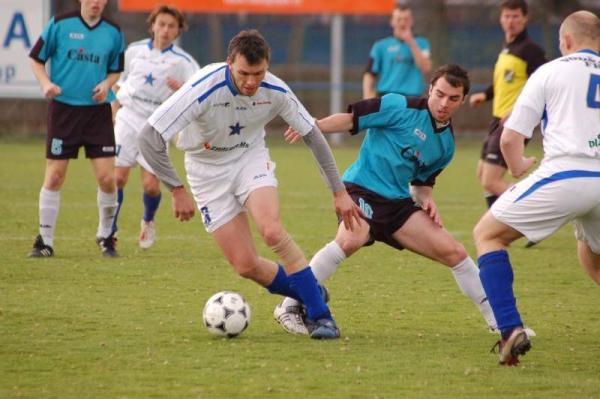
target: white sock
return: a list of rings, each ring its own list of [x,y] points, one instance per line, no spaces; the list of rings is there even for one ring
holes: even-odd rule
[[[105,193],[98,188],[97,199],[97,203],[99,211],[99,222],[97,234],[97,237],[107,238],[112,232],[114,220],[118,206],[118,200],[117,191],[110,193]]]
[[[490,328],[497,329],[497,324],[479,277],[479,271],[473,260],[469,257],[466,257],[463,261],[451,268],[454,277],[462,292],[472,300],[479,309],[487,324]]]
[[[40,191],[39,200],[39,233],[42,237],[44,244],[53,247],[54,233],[60,205],[60,191],[54,191],[48,190],[42,187]]]
[[[339,245],[334,240],[326,245],[314,255],[310,262],[310,266],[315,276],[320,283],[328,279],[335,271],[341,262],[347,257]],[[294,299],[288,297],[283,300],[283,306],[298,306],[300,303]]]
[[[311,260],[310,265],[313,273],[319,282],[322,282],[328,279],[334,273],[341,262],[347,257],[339,245],[335,241],[331,241],[315,254]]]

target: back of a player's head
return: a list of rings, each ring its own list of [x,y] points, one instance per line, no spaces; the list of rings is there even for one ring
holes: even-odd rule
[[[149,30],[151,37],[153,34],[152,27],[157,18],[161,14],[167,14],[172,16],[177,20],[180,32],[187,30],[187,21],[184,14],[177,8],[173,6],[165,5],[157,5],[153,10],[147,18],[147,22]]]
[[[229,41],[227,59],[232,62],[238,54],[243,56],[250,65],[255,65],[259,64],[265,59],[268,63],[270,59],[270,48],[267,42],[261,34],[256,29],[252,29],[248,30],[244,30],[240,32]]]
[[[587,11],[577,11],[566,17],[561,26],[559,31],[561,36],[568,34],[574,42],[575,47],[579,47],[592,46],[592,50],[599,51],[600,49],[600,20],[594,13]]]
[[[451,86],[456,88],[461,87],[463,88],[463,95],[466,96],[468,95],[470,88],[470,80],[467,71],[463,68],[458,65],[454,64],[445,64],[440,67],[433,72],[430,80],[430,84],[432,87],[435,85],[439,78],[443,77]]]
[[[523,15],[527,15],[528,13],[528,5],[526,1],[524,0],[503,0],[500,4],[500,10],[506,9],[513,10],[519,9],[522,11]]]

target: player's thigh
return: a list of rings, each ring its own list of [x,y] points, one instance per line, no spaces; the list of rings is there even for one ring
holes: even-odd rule
[[[496,219],[491,211],[487,211],[482,217],[474,228],[473,235],[478,255],[481,255],[490,252],[504,249],[512,242],[523,236],[520,232],[514,229],[510,226]]]
[[[405,248],[411,251],[442,263],[448,266],[453,266],[463,260],[466,255],[464,248],[451,234],[438,225],[423,211],[419,211],[412,214],[408,220],[404,223],[400,229],[393,233],[393,238]]]
[[[249,263],[254,263],[258,257],[256,249],[254,245],[250,228],[247,217],[245,213],[240,213],[213,231],[212,234],[223,253],[230,263],[236,266],[243,266]]]
[[[272,224],[280,225],[280,208],[277,188],[272,186],[265,186],[254,189],[249,194],[245,203],[245,207],[249,211],[260,232]]]

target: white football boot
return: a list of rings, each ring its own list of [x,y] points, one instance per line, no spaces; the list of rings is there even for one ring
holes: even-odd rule
[[[274,310],[274,317],[284,330],[292,334],[307,335],[309,334],[308,330],[303,321],[303,310],[301,305],[295,306],[283,306],[283,303],[279,303]]]
[[[141,229],[139,237],[139,246],[143,249],[148,249],[154,244],[156,237],[156,231],[154,221],[147,222],[142,219],[141,224]]]

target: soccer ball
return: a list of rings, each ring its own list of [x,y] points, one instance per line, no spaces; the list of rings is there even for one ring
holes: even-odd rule
[[[204,324],[211,333],[219,336],[234,337],[243,332],[247,327],[249,323],[251,315],[250,306],[242,296],[235,292],[227,291],[223,291],[215,294],[209,298],[203,310],[203,318]]]

